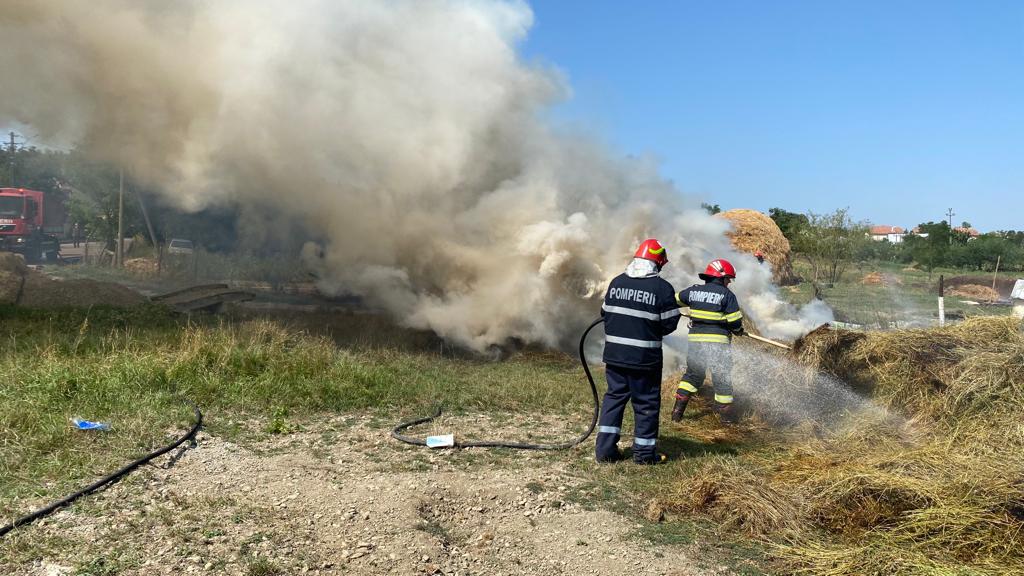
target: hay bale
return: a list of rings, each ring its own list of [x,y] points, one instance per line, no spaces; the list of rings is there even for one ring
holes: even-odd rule
[[[947,291],[949,295],[965,299],[986,302],[992,302],[998,300],[1000,296],[998,292],[990,287],[974,284],[966,284],[954,287]]]
[[[798,280],[792,268],[790,244],[780,229],[770,217],[756,210],[744,209],[733,209],[716,215],[726,219],[732,224],[732,230],[727,233],[734,247],[739,251],[751,254],[760,251],[772,268],[774,281],[781,285],[795,284]]]
[[[12,304],[16,303],[21,292],[25,275],[28,269],[23,259],[19,256],[15,254],[6,252],[0,252],[0,304]]]
[[[866,337],[865,333],[856,331],[831,328],[826,324],[798,339],[793,345],[792,353],[801,364],[808,365],[827,374],[850,381],[860,376],[859,371],[866,368],[862,363],[850,358],[850,351],[856,347],[858,343]]]
[[[135,258],[124,261],[124,268],[128,271],[136,275],[145,277],[154,276],[159,272],[159,266],[157,260],[150,258]]]
[[[832,416],[825,434],[808,434],[796,425],[768,450],[714,460],[684,472],[664,505],[672,511],[709,517],[730,529],[770,542],[770,554],[778,561],[781,573],[882,575],[887,574],[1024,574],[1024,427],[1020,426],[1020,406],[1024,404],[1024,336],[1018,319],[983,317],[938,329],[858,332],[821,327],[794,344],[795,361],[837,376],[834,385],[863,381],[871,401]],[[804,388],[795,369],[784,394],[787,404],[829,392]]]

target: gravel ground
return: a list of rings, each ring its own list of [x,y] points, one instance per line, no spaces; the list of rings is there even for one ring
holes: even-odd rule
[[[638,520],[607,511],[589,509],[570,497],[585,481],[570,471],[569,462],[586,454],[548,454],[496,452],[481,450],[435,451],[398,444],[366,418],[348,416],[246,447],[201,432],[197,446],[185,452],[168,468],[168,458],[38,524],[14,532],[0,548],[0,573],[24,575],[93,574],[239,574],[251,576],[284,574],[519,575],[584,574],[660,574],[686,576],[715,573],[695,569],[688,547],[655,545],[637,537]],[[3,561],[4,547],[19,561]]]

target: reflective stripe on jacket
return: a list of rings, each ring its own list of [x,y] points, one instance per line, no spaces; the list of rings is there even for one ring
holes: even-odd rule
[[[676,294],[677,306],[689,306],[691,319],[688,340],[692,342],[719,343],[729,343],[733,332],[742,328],[742,313],[735,295],[717,278],[702,285],[694,285]]]
[[[680,311],[675,299],[675,292],[671,284],[659,277],[634,278],[623,273],[612,280],[606,293],[601,313],[605,320],[605,343],[603,359],[606,364],[629,368],[650,369],[660,369],[662,365],[662,338],[676,329],[680,318]]]

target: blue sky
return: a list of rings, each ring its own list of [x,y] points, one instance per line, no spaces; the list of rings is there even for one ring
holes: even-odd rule
[[[661,160],[663,174],[683,191],[729,207],[825,212],[849,205],[854,218],[902,226],[943,219],[947,208],[954,208],[956,224],[966,220],[983,231],[1024,228],[1024,1],[692,1],[534,0],[535,26],[522,48],[525,59],[553,65],[567,75],[573,96],[552,113],[558,121],[587,127],[624,154],[651,155]]]

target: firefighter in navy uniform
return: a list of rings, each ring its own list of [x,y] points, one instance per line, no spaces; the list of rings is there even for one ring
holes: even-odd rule
[[[622,421],[626,403],[631,401],[635,417],[633,451],[634,461],[641,464],[655,464],[666,458],[656,452],[661,400],[660,390],[663,360],[661,339],[676,329],[680,318],[680,312],[672,285],[660,277],[661,268],[668,262],[666,250],[656,239],[648,239],[641,244],[625,272],[611,281],[602,306],[606,336],[603,358],[608,386],[601,408],[595,455],[599,463],[620,460],[623,456],[617,445],[620,438]]]
[[[704,381],[706,373],[710,370],[715,394],[715,408],[724,423],[734,423],[737,418],[735,411],[731,378],[732,364],[731,339],[733,335],[743,335],[742,316],[737,299],[728,286],[735,277],[735,268],[725,259],[715,259],[699,277],[706,283],[692,286],[678,293],[676,297],[679,306],[689,306],[691,317],[686,364],[687,368],[678,386],[672,417],[673,422],[680,421],[692,395],[696,394]]]

